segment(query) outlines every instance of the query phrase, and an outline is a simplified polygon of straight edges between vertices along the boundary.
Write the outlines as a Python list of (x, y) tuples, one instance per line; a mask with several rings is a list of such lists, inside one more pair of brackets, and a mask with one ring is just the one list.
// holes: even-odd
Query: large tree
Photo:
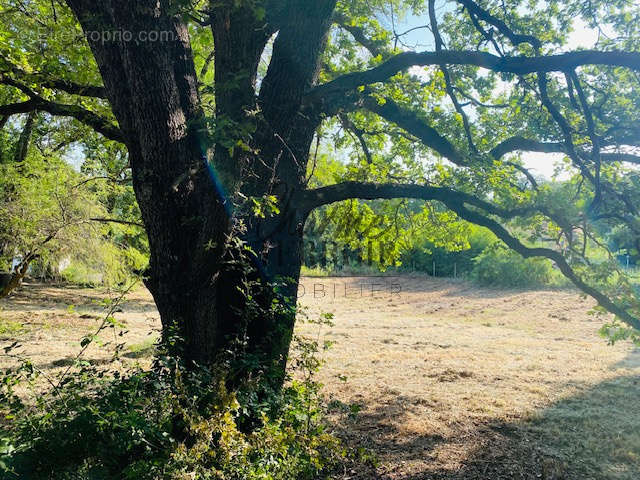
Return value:
[[(302, 256), (303, 228), (311, 210), (348, 199), (419, 199), (444, 206), (459, 218), (488, 228), (520, 255), (549, 257), (572, 282), (629, 326), (638, 330), (640, 308), (631, 286), (610, 263), (589, 261), (590, 245), (604, 248), (598, 225), (628, 230), (637, 240), (640, 229), (638, 187), (629, 165), (640, 162), (633, 148), (640, 146), (640, 52), (639, 11), (633, 0), (510, 1), (474, 0), (213, 0), (206, 2), (155, 0), (68, 0), (64, 3), (2, 0), (0, 10), (3, 26), (0, 51), (1, 119), (38, 110), (51, 116), (53, 128), (91, 128), (109, 140), (126, 144), (134, 187), (152, 253), (145, 279), (159, 310), (167, 340), (176, 332), (184, 339), (184, 358), (206, 363), (216, 361), (222, 352), (243, 352), (253, 355), (241, 370), (242, 379), (255, 365), (270, 375), (277, 388), (288, 352), (294, 318), (284, 306), (295, 301)], [(352, 142), (353, 161), (337, 183), (312, 189), (309, 184), (321, 136)], [(520, 159), (521, 152), (562, 153), (574, 178), (560, 191), (540, 183)], [(574, 18), (602, 35), (591, 50), (571, 50), (566, 47)], [(554, 235), (563, 249), (535, 246), (521, 233), (533, 231), (547, 237)], [(411, 32), (422, 31), (430, 46), (425, 52), (409, 45)], [(261, 283), (275, 284), (275, 294), (253, 288)]]

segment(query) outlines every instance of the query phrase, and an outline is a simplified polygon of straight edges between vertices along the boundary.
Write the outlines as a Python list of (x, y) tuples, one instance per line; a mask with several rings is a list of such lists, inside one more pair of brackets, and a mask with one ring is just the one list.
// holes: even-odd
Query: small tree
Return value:
[[(85, 264), (100, 263), (99, 269), (105, 277), (110, 273), (120, 278), (125, 274), (126, 266), (123, 257), (124, 250), (113, 243), (107, 234), (105, 223), (110, 220), (100, 194), (83, 175), (76, 171), (55, 152), (46, 150), (42, 151), (33, 144), (30, 149), (34, 116), (29, 116), (19, 134), (11, 155), (0, 164), (0, 263), (3, 269), (13, 268), (13, 272), (4, 275), (0, 293), (0, 298), (5, 297), (18, 286), (31, 267), (36, 265), (42, 270), (51, 269), (54, 273), (62, 260), (78, 261)], [(40, 139), (34, 138), (36, 145)]]

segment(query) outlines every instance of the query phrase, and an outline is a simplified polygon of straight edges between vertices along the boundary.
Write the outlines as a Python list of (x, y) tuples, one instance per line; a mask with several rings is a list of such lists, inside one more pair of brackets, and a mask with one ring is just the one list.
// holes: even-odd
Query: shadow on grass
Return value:
[[(75, 286), (76, 285), (40, 283), (24, 283), (20, 288), (13, 292), (9, 299), (4, 299), (1, 306), (7, 311), (14, 311), (28, 309), (35, 306), (44, 307), (66, 308), (71, 305), (100, 313), (104, 312), (105, 308), (103, 301), (109, 298), (115, 298), (119, 295), (115, 292), (110, 295), (105, 289)], [(128, 312), (147, 313), (152, 314), (156, 313), (156, 306), (150, 298), (134, 298), (128, 297), (121, 304), (122, 309)]]
[(630, 351), (624, 359), (620, 360), (610, 367), (612, 370), (623, 369), (631, 369), (640, 368), (640, 348), (637, 347)]
[(640, 476), (640, 376), (628, 376), (612, 379), (584, 389), (581, 393), (562, 400), (528, 418), (509, 422), (499, 421), (471, 421), (452, 425), (452, 433), (446, 436), (434, 435), (419, 435), (409, 439), (403, 426), (414, 414), (425, 415), (426, 411), (420, 408), (420, 399), (401, 396), (376, 409), (365, 409), (356, 414), (345, 414), (338, 429), (346, 442), (369, 449), (379, 457), (380, 465), (376, 472), (366, 472), (356, 478), (375, 478), (392, 480), (512, 480), (517, 479), (572, 480), (638, 480)]
[[(157, 352), (156, 340), (153, 338), (141, 343), (129, 346), (129, 350), (121, 354), (121, 358), (134, 359), (151, 359)], [(41, 368), (45, 371), (54, 368), (66, 367), (74, 365), (77, 361), (76, 357), (72, 356), (68, 356), (63, 358), (57, 359), (45, 364)], [(115, 361), (113, 358), (86, 358), (84, 357), (79, 360), (88, 362), (91, 366), (99, 366), (111, 364)]]

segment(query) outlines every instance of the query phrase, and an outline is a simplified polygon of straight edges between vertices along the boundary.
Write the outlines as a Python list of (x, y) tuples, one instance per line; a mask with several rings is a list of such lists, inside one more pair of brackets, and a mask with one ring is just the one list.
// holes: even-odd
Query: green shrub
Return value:
[(17, 321), (6, 319), (2, 314), (2, 310), (0, 310), (0, 340), (16, 338), (19, 334), (23, 333), (26, 329), (23, 324)]
[(74, 285), (92, 287), (98, 285), (101, 280), (101, 275), (90, 269), (86, 264), (78, 262), (72, 262), (70, 265), (60, 272), (62, 279), (67, 282)]
[(90, 255), (77, 255), (70, 260), (69, 264), (59, 273), (62, 279), (71, 284), (82, 286), (92, 286), (103, 285), (107, 287), (114, 287), (127, 282), (136, 270), (142, 270), (148, 261), (145, 255), (133, 248), (120, 248), (107, 241), (102, 240), (93, 242), (93, 249)]
[[(26, 359), (18, 369), (6, 371), (0, 379), (0, 474), (1, 478), (58, 479), (207, 479), (248, 480), (252, 479), (299, 480), (320, 478), (346, 456), (337, 438), (327, 432), (323, 419), (318, 384), (312, 379), (320, 364), (316, 354), (321, 347), (316, 339), (297, 338), (294, 343), (293, 372), (287, 387), (265, 399), (260, 390), (245, 386), (237, 394), (227, 390), (224, 372), (201, 367), (184, 368), (177, 360), (160, 353), (150, 370), (136, 369), (124, 374), (79, 362), (70, 374), (60, 379), (47, 377)], [(15, 392), (33, 391), (33, 398), (28, 402)], [(44, 391), (36, 385), (44, 378), (53, 388)], [(323, 316), (319, 323), (327, 323), (331, 316)]]
[(401, 256), (402, 270), (427, 272), (432, 275), (434, 262), (436, 267), (436, 276), (441, 277), (466, 276), (472, 272), (474, 265), (474, 259), (484, 251), (484, 249), (496, 241), (495, 235), (485, 228), (470, 225), (467, 240), (467, 247), (460, 250), (454, 251), (441, 246), (437, 246), (431, 242), (425, 240), (420, 246), (412, 247)]
[(474, 259), (474, 265), (471, 277), (481, 285), (509, 287), (537, 287), (551, 284), (555, 275), (549, 260), (537, 258), (524, 258), (501, 243), (493, 243)]

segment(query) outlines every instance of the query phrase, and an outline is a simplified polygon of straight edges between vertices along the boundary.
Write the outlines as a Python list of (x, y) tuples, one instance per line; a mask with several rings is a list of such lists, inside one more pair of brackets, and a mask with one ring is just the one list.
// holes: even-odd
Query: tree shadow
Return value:
[(592, 386), (584, 386), (581, 392), (557, 402), (527, 417), (513, 420), (466, 418), (462, 421), (457, 421), (447, 434), (425, 432), (417, 435), (408, 435), (406, 425), (416, 414), (429, 415), (429, 409), (420, 408), (421, 399), (401, 395), (375, 408), (364, 408), (358, 414), (350, 412), (342, 416), (336, 428), (348, 444), (371, 450), (378, 456), (380, 464), (377, 469), (352, 478), (376, 478), (388, 480), (512, 480), (516, 479), (571, 480), (638, 480), (640, 474), (640, 376), (626, 376), (608, 380)]
[[(117, 364), (118, 360), (110, 357), (108, 358), (98, 358), (85, 356), (79, 359), (72, 355), (57, 359), (56, 359), (38, 366), (39, 369), (45, 372), (58, 368), (73, 366), (78, 362), (85, 362), (92, 366), (104, 366)], [(119, 355), (121, 359), (135, 360), (144, 359), (151, 359), (156, 352), (156, 347), (154, 343), (150, 345), (133, 351), (127, 351)]]
[[(35, 307), (58, 308), (62, 306), (66, 308), (71, 305), (92, 312), (103, 312), (105, 308), (104, 300), (111, 296), (105, 291), (69, 285), (35, 283), (24, 284), (7, 299), (3, 299), (2, 308), (7, 311), (13, 311), (29, 309)], [(120, 307), (128, 312), (145, 313), (157, 313), (156, 307), (151, 298), (128, 297), (123, 300)]]
[(626, 369), (633, 369), (640, 368), (640, 348), (637, 347), (630, 351), (625, 358), (617, 362), (610, 367), (611, 370)]

